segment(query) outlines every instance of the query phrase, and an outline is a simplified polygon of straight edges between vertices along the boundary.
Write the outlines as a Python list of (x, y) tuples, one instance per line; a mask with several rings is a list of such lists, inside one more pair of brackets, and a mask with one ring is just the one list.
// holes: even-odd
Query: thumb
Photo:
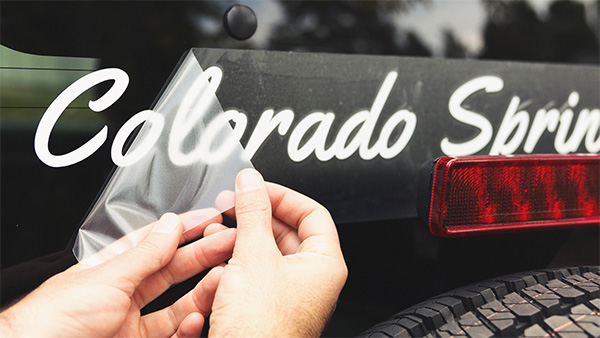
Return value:
[(235, 209), (237, 224), (237, 230), (236, 241), (234, 249), (234, 255), (241, 257), (256, 256), (256, 252), (277, 252), (277, 248), (273, 233), (271, 222), (272, 218), (271, 204), (264, 181), (259, 172), (253, 169), (244, 169), (238, 175), (236, 179), (235, 190)]
[(176, 251), (182, 232), (182, 226), (178, 216), (172, 213), (165, 213), (157, 222), (152, 230), (145, 239), (133, 248), (105, 263), (105, 267), (109, 274), (115, 280), (119, 280), (124, 279), (131, 282), (133, 286), (137, 287), (144, 279), (159, 270), (170, 262)]

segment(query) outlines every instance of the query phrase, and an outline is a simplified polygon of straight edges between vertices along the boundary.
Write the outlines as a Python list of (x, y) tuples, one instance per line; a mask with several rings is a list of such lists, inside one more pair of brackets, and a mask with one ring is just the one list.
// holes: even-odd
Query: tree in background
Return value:
[(284, 1), (280, 3), (284, 13), (284, 19), (279, 23), (271, 40), (270, 48), (278, 50), (298, 50), (326, 52), (397, 55), (431, 56), (431, 52), (414, 32), (399, 32), (394, 24), (395, 14), (409, 11), (418, 3), (426, 3), (426, 0), (413, 0), (409, 1)]
[(443, 31), (444, 49), (444, 56), (448, 58), (466, 58), (466, 49), (462, 42), (460, 41), (450, 29), (446, 29)]
[(547, 18), (540, 18), (528, 2), (524, 0), (506, 1), (483, 0), (483, 4), (487, 12), (488, 19), (484, 29), (484, 47), (480, 57), (486, 59), (581, 63), (599, 63), (598, 31), (591, 28), (586, 19), (584, 4), (569, 0), (561, 0), (553, 2), (549, 7)]

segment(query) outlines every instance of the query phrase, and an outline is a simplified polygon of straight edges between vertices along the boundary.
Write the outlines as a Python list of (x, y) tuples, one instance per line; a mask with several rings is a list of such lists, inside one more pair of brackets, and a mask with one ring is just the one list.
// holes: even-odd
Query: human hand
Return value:
[[(326, 209), (308, 197), (278, 185), (264, 183), (262, 177), (255, 170), (244, 170), (237, 176), (234, 215), (237, 220), (237, 235), (232, 257), (224, 269), (213, 303), (209, 335), (221, 337), (259, 337), (317, 336), (321, 333), (334, 308), (347, 276), (347, 269), (342, 255), (335, 225)], [(208, 229), (219, 225), (211, 225)]]
[[(180, 215), (166, 214), (148, 229), (152, 229), (143, 241), (135, 247), (97, 266), (89, 267), (78, 264), (51, 278), (19, 302), (0, 314), (0, 330), (11, 337), (96, 337), (121, 336), (132, 337), (199, 336), (206, 317), (210, 312), (213, 298), (223, 270), (219, 265), (230, 257), (235, 239), (235, 230), (231, 229), (218, 232), (178, 249), (184, 227), (189, 228), (191, 224), (181, 224), (194, 220), (194, 212)], [(172, 285), (185, 280), (212, 266), (217, 266), (210, 271), (195, 288), (169, 307), (140, 317), (140, 309), (164, 292)], [(201, 232), (211, 223), (223, 221), (220, 215), (196, 227), (186, 234)]]

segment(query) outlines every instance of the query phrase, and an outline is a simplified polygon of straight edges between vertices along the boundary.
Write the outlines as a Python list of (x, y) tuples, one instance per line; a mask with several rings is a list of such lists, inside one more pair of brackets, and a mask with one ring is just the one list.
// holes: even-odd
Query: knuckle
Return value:
[(167, 316), (169, 323), (171, 326), (171, 330), (172, 330), (176, 331), (179, 326), (179, 322), (175, 313), (172, 306), (167, 308)]
[(176, 283), (174, 275), (171, 272), (169, 268), (169, 266), (165, 267), (165, 268), (158, 271), (159, 276), (163, 279), (164, 283), (165, 283), (170, 286), (175, 284)]
[(270, 202), (259, 199), (256, 199), (248, 201), (243, 201), (236, 205), (236, 215), (255, 214), (253, 213), (260, 214), (271, 214), (271, 207)]
[(346, 281), (349, 273), (349, 271), (344, 261), (342, 265), (341, 263), (341, 268), (339, 273), (340, 279), (341, 280), (344, 282)]
[(149, 241), (144, 241), (137, 246), (136, 250), (136, 254), (146, 257), (153, 262), (160, 262), (162, 257), (161, 253), (163, 250), (160, 246), (153, 242)]
[(196, 246), (194, 249), (194, 257), (196, 261), (196, 265), (197, 264), (205, 268), (211, 267), (210, 266), (210, 262), (205, 251), (204, 247), (200, 246)]
[(347, 276), (348, 272), (347, 265), (343, 262), (338, 262), (335, 266), (331, 267), (331, 272), (333, 276), (337, 279), (341, 280), (345, 280)]
[(324, 205), (318, 204), (318, 206), (316, 210), (316, 212), (321, 218), (333, 221), (332, 217), (328, 209), (323, 206)]

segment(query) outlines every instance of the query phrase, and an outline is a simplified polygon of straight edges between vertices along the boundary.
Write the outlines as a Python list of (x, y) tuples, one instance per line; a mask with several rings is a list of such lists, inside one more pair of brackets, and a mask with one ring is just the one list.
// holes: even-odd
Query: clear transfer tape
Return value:
[[(235, 111), (224, 112), (215, 93), (222, 76), (221, 70), (217, 67), (211, 67), (203, 71), (193, 53), (189, 52), (182, 62), (152, 110), (143, 111), (135, 115), (124, 125), (116, 136), (111, 151), (113, 160), (118, 166), (80, 227), (73, 251), (78, 260), (87, 265), (96, 265), (136, 245), (150, 230), (154, 222), (167, 212), (183, 213), (194, 209), (194, 224), (201, 224), (233, 206), (232, 194), (223, 192), (234, 190), (235, 177), (240, 170), (253, 167), (251, 163), (245, 156), (236, 131), (244, 128), (231, 128), (229, 121), (244, 122), (236, 120)], [(143, 122), (141, 128), (125, 155), (121, 152), (129, 134)]]

